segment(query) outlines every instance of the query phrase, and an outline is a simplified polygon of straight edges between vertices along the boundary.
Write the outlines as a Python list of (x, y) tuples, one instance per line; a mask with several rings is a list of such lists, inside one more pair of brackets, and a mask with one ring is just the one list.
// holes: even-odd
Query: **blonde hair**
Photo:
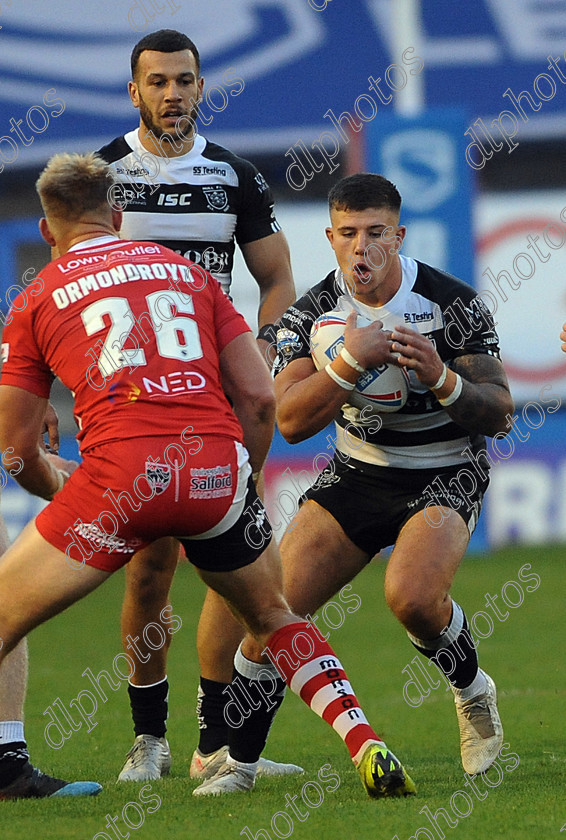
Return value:
[(100, 209), (105, 203), (110, 208), (107, 202), (108, 189), (113, 183), (112, 171), (105, 161), (94, 153), (83, 154), (63, 154), (54, 155), (49, 161), (35, 184), (45, 215), (66, 220), (78, 220), (88, 211)]

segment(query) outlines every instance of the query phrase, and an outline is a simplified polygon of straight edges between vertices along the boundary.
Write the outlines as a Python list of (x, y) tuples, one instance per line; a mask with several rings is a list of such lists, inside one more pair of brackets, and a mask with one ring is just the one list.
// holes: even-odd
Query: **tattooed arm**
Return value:
[[(506, 375), (502, 363), (493, 356), (473, 354), (460, 357), (454, 361), (451, 368), (454, 374), (461, 374), (463, 385), (461, 396), (451, 405), (445, 408), (452, 419), (467, 430), (491, 436), (501, 432), (507, 433), (512, 424), (510, 419), (514, 409), (514, 404), (510, 393)], [(434, 393), (442, 398), (442, 388)]]
[[(458, 357), (447, 371), (445, 380), (439, 388), (432, 390), (439, 400), (449, 398), (457, 386), (457, 373), (462, 377), (462, 388), (460, 396), (451, 404), (443, 407), (454, 421), (470, 432), (492, 436), (498, 433), (507, 433), (512, 423), (511, 416), (514, 406), (502, 363), (493, 356), (481, 354), (471, 354)], [(433, 344), (429, 339), (406, 327), (395, 327), (392, 336), (393, 340), (392, 351), (399, 353), (398, 363), (415, 372), (421, 382), (431, 389), (439, 379), (443, 371), (443, 364)]]

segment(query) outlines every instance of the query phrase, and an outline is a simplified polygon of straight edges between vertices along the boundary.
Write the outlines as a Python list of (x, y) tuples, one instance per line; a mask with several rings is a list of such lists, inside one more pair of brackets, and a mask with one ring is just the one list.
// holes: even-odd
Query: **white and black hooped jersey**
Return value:
[[(358, 409), (345, 403), (336, 419), (337, 448), (347, 455), (352, 465), (412, 469), (440, 468), (470, 462), (463, 452), (469, 446), (474, 453), (485, 447), (485, 437), (473, 435), (452, 421), (430, 390), (421, 384), (411, 370), (409, 396), (405, 406), (395, 413), (381, 413), (376, 421), (375, 416), (362, 419)], [(356, 300), (354, 307), (368, 319), (384, 321), (388, 329), (397, 323), (410, 326), (433, 341), (442, 360), (448, 365), (459, 356), (474, 354), (489, 354), (499, 358), (498, 338), (490, 315), (472, 287), (453, 276), (407, 257), (400, 256), (402, 267), (402, 283), (394, 297), (384, 307), (370, 307)], [(277, 339), (277, 356), (273, 368), (275, 376), (292, 361), (309, 356), (309, 338), (313, 323), (321, 314), (334, 310), (341, 300), (351, 306), (352, 298), (345, 294), (341, 273), (338, 269), (313, 287), (281, 316)]]
[(154, 241), (201, 265), (217, 279), (227, 294), (230, 288), (235, 242), (241, 245), (263, 238), (280, 230), (273, 211), (273, 196), (264, 178), (250, 162), (198, 135), (191, 151), (184, 155), (170, 158), (153, 155), (142, 147), (138, 128), (99, 150), (98, 154), (112, 167), (117, 184), (113, 189), (113, 202), (124, 210), (121, 236), (126, 239)]

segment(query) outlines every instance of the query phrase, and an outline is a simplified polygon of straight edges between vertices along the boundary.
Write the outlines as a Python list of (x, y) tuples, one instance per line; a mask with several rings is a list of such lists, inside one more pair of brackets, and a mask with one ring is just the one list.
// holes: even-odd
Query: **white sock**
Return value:
[(25, 742), (24, 729), (24, 725), (22, 721), (2, 721), (0, 724), (0, 746), (15, 742)]
[(438, 651), (449, 646), (451, 644), (456, 641), (463, 628), (464, 613), (459, 604), (452, 600), (452, 614), (450, 622), (444, 629), (440, 635), (434, 639), (422, 640), (407, 631), (407, 634), (412, 643), (419, 648), (429, 651)]
[(146, 685), (138, 685), (134, 684), (128, 679), (128, 685), (136, 689), (143, 689), (152, 688), (166, 682), (167, 680), (167, 674), (165, 677), (158, 681), (154, 683)]
[(480, 669), (478, 669), (477, 675), (469, 686), (461, 689), (452, 686), (452, 690), (456, 699), (460, 701), (465, 701), (483, 693), (487, 690), (487, 681), (485, 673)]
[(237, 672), (248, 679), (256, 679), (260, 680), (262, 675), (268, 679), (281, 679), (279, 672), (271, 662), (265, 663), (257, 663), (246, 658), (241, 651), (242, 643), (240, 643), (234, 658), (234, 665)]

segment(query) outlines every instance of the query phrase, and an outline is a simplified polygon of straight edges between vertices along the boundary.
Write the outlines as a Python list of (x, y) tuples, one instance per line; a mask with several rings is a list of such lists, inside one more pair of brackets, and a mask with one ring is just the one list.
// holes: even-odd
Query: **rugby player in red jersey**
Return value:
[[(28, 632), (98, 587), (139, 549), (166, 535), (180, 539), (203, 581), (225, 599), (259, 644), (270, 651), (272, 684), (282, 673), (288, 686), (342, 736), (369, 796), (380, 797), (415, 793), (414, 785), (398, 760), (368, 724), (340, 662), (314, 627), (290, 612), (281, 592), (280, 569), (268, 519), (253, 485), (267, 455), (273, 431), (275, 402), (269, 371), (246, 324), (211, 275), (161, 245), (117, 239), (122, 214), (107, 203), (110, 169), (97, 155), (55, 155), (41, 175), (37, 187), (46, 217), (39, 222), (43, 237), (62, 254), (39, 275), (36, 296), (14, 312), (3, 338), (4, 367), (0, 387), (0, 450), (10, 445), (24, 464), (16, 479), (26, 490), (51, 501), (7, 551), (0, 569), (0, 662)], [(74, 393), (82, 464), (47, 455), (37, 443), (54, 375)], [(238, 778), (247, 770), (253, 779), (258, 762), (236, 767)], [(235, 660), (236, 677), (246, 686), (258, 681), (239, 671)]]

